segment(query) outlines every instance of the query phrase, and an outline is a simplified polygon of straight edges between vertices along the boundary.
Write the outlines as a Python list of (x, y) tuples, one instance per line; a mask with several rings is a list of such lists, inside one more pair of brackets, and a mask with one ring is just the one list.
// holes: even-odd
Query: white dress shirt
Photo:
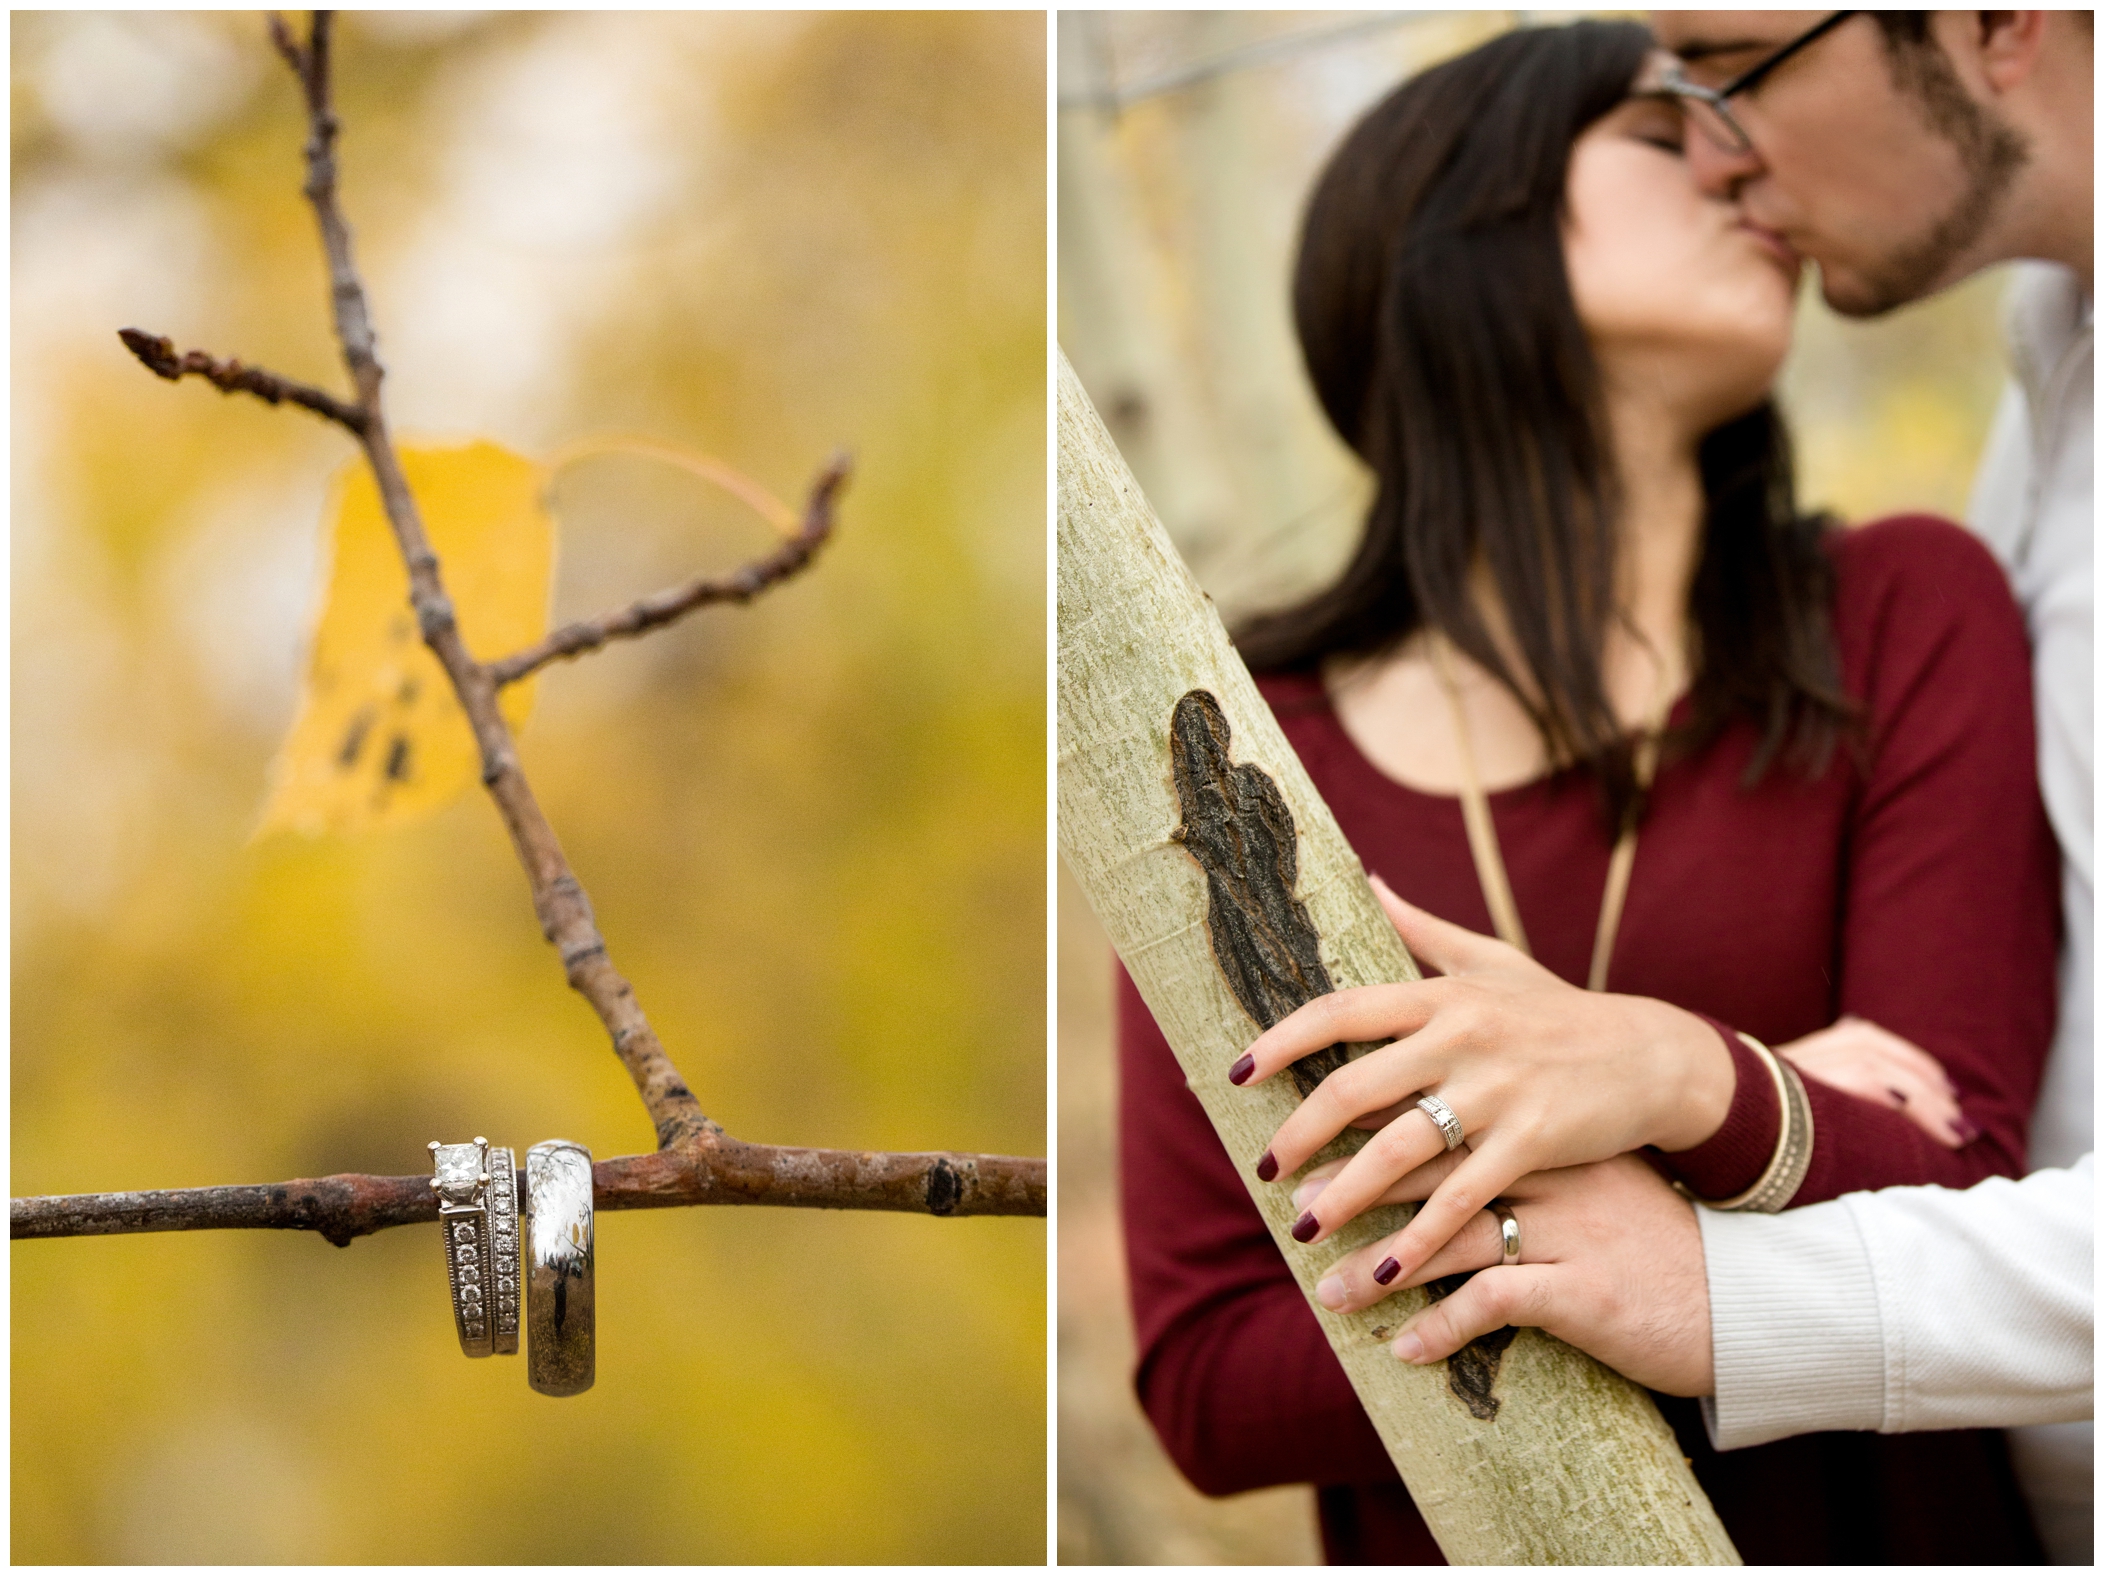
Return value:
[(2093, 863), (2093, 307), (2069, 269), (2034, 263), (2018, 265), (2008, 301), (2013, 378), (2002, 399), (1974, 493), (1972, 523), (2008, 571), (2032, 639), (2041, 789), (2063, 856), (2059, 1017), (2028, 1142), (2035, 1173), (2019, 1183), (1996, 1178), (1966, 1190), (1904, 1187), (1859, 1194), (1770, 1217), (1700, 1210), (1711, 1300), (1717, 1395), (1704, 1406), (1716, 1447), (1727, 1450), (1807, 1431), (2010, 1426), (2011, 1455), (2050, 1558), (2059, 1564), (2091, 1562), (2094, 1182)]

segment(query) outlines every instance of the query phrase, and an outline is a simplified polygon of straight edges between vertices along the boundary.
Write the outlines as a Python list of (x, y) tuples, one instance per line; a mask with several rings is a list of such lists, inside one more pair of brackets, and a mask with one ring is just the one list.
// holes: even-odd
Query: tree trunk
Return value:
[[(1287, 1077), (1244, 1091), (1227, 1083), (1228, 1065), (1297, 995), (1418, 977), (1347, 844), (1236, 654), (1209, 600), (1185, 569), (1062, 354), (1058, 390), (1059, 833), (1062, 850), (1244, 1179), (1299, 1096)], [(1500, 1352), (1474, 1346), (1447, 1364), (1418, 1369), (1389, 1356), (1386, 1335), (1426, 1299), (1408, 1290), (1356, 1315), (1329, 1314), (1311, 1295), (1323, 1266), (1407, 1220), (1401, 1208), (1373, 1210), (1314, 1251), (1291, 1242), (1289, 1188), (1252, 1184), (1254, 1198), (1435, 1537), (1454, 1564), (1737, 1564), (1737, 1554), (1646, 1392), (1553, 1338), (1525, 1329)], [(1355, 1131), (1324, 1152), (1325, 1159), (1365, 1141)]]

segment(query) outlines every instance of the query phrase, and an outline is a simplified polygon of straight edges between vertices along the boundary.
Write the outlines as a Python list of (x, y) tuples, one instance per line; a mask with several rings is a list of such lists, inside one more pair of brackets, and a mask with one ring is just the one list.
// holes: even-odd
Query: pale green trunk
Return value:
[(1313, 1250), (1291, 1242), (1290, 1186), (1254, 1183), (1254, 1164), (1298, 1097), (1288, 1078), (1241, 1090), (1227, 1083), (1226, 1068), (1257, 1034), (1217, 966), (1208, 935), (1206, 880), (1172, 835), (1181, 817), (1171, 776), (1169, 722), (1178, 700), (1193, 689), (1212, 693), (1232, 726), (1231, 759), (1258, 766), (1277, 783), (1298, 829), (1298, 897), (1320, 935), (1322, 959), (1337, 988), (1416, 978), (1412, 964), (1373, 896), (1358, 861), (1257, 691), (1206, 596), (1185, 569), (1062, 354), (1058, 390), (1059, 835), (1063, 854), (1177, 1056), (1432, 1531), (1454, 1564), (1737, 1564), (1737, 1555), (1650, 1398), (1639, 1388), (1555, 1339), (1524, 1330), (1504, 1353), (1495, 1384), (1496, 1417), (1481, 1421), (1449, 1387), (1446, 1366), (1409, 1367), (1388, 1355), (1386, 1334), (1423, 1303), (1423, 1292), (1403, 1292), (1358, 1315), (1331, 1315), (1312, 1300), (1312, 1287), (1327, 1263), (1402, 1224), (1402, 1210), (1377, 1210)]

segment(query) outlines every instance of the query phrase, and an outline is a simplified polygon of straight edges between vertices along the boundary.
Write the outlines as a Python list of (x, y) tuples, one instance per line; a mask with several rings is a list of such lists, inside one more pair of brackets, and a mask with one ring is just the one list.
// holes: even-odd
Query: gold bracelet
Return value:
[(1763, 1062), (1775, 1083), (1780, 1113), (1778, 1143), (1768, 1166), (1749, 1189), (1727, 1200), (1699, 1200), (1716, 1210), (1775, 1213), (1784, 1209), (1801, 1186), (1809, 1170), (1814, 1136), (1812, 1113), (1808, 1097), (1797, 1071), (1754, 1037), (1738, 1031), (1738, 1038)]

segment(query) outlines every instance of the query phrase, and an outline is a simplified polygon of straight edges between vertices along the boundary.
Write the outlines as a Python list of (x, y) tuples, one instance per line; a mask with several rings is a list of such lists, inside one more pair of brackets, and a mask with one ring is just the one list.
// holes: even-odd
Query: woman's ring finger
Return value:
[(1465, 1141), (1462, 1125), (1450, 1106), (1437, 1095), (1426, 1093), (1416, 1101), (1417, 1107), (1430, 1119), (1441, 1134), (1447, 1151), (1453, 1151)]

